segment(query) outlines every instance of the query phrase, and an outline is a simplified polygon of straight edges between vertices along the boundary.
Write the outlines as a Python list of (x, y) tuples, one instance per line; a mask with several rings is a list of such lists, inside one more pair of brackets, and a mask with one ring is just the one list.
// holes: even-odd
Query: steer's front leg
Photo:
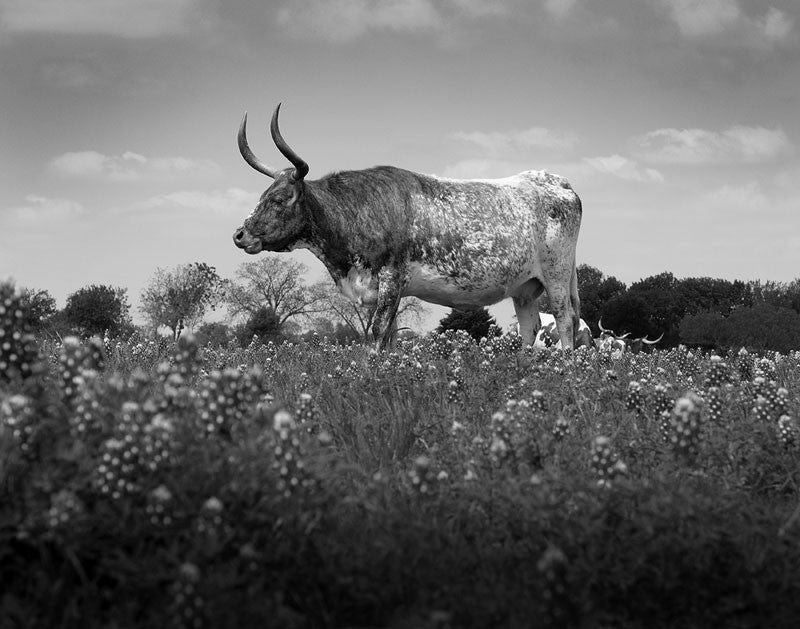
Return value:
[(396, 269), (383, 268), (378, 274), (378, 296), (376, 309), (372, 325), (373, 338), (377, 342), (379, 349), (383, 350), (390, 346), (393, 342), (395, 323), (402, 291), (402, 273)]

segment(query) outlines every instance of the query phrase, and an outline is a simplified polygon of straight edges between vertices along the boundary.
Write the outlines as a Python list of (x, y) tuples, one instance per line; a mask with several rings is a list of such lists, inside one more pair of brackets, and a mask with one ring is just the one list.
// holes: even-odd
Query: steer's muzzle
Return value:
[(256, 254), (262, 251), (263, 247), (260, 239), (253, 236), (243, 227), (240, 227), (234, 232), (233, 237), (234, 244), (238, 247), (245, 250), (248, 254)]

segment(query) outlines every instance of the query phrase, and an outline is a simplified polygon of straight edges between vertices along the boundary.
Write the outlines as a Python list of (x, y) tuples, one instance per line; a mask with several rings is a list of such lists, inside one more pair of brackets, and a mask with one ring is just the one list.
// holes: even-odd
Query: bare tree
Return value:
[[(339, 292), (333, 283), (326, 283), (324, 293), (324, 312), (336, 322), (341, 322), (364, 341), (372, 340), (371, 332), (375, 314), (375, 306), (364, 306), (353, 302)], [(402, 298), (395, 322), (395, 327), (399, 328), (412, 323), (419, 323), (427, 312), (422, 301), (413, 297)]]
[(304, 264), (276, 255), (274, 256), (261, 256), (258, 260), (240, 265), (236, 272), (236, 280), (227, 281), (226, 296), (229, 311), (232, 316), (252, 316), (265, 307), (271, 310), (277, 318), (279, 327), (283, 327), (288, 320), (297, 317), (304, 317), (323, 312), (324, 290), (317, 284), (307, 286), (303, 275), (309, 270)]
[(154, 328), (164, 325), (170, 328), (177, 339), (185, 325), (192, 326), (200, 320), (209, 309), (213, 309), (222, 299), (224, 285), (215, 268), (204, 263), (195, 263), (177, 266), (173, 271), (157, 268), (147, 287), (142, 291), (140, 310)]

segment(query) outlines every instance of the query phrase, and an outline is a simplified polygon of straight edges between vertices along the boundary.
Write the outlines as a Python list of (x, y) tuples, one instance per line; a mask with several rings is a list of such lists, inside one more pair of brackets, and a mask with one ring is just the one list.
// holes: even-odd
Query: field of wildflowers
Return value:
[(39, 343), (26, 328), (26, 313), (11, 285), (0, 285), (0, 627), (757, 627), (796, 627), (800, 616), (800, 446), (800, 354), (707, 356), (680, 349), (637, 355), (521, 349), (518, 337), (503, 336), (477, 342), (454, 333), (400, 341), (393, 352), (380, 354), (362, 346), (339, 346), (317, 338), (299, 344), (199, 347), (190, 336), (176, 342), (68, 338), (55, 345)]

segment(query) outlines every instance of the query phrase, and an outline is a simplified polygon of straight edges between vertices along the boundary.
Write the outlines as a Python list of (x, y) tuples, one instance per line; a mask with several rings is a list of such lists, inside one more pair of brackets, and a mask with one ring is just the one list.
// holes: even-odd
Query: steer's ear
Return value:
[(303, 191), (303, 179), (295, 180), (294, 178), (290, 178), (291, 184), (291, 189), (292, 193), (287, 201), (287, 205), (293, 206), (299, 201)]

